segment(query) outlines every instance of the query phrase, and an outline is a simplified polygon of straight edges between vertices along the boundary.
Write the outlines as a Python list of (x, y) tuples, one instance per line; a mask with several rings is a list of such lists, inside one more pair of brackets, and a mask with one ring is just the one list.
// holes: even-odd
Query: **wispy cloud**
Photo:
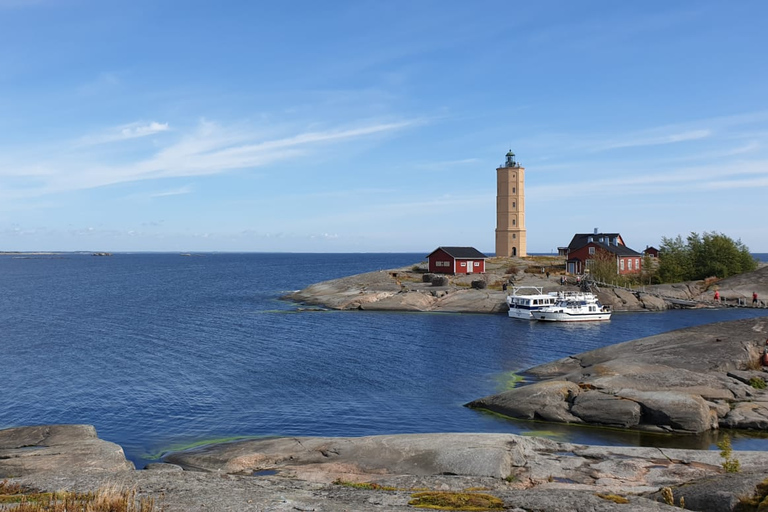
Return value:
[(702, 139), (712, 136), (712, 131), (707, 129), (700, 129), (698, 130), (687, 131), (681, 132), (657, 135), (643, 134), (638, 134), (629, 138), (610, 141), (597, 145), (591, 149), (594, 151), (603, 151), (622, 148), (634, 147), (663, 145)]
[(432, 162), (420, 164), (416, 164), (414, 167), (418, 169), (431, 170), (439, 170), (444, 169), (448, 167), (456, 167), (475, 164), (481, 161), (480, 159), (476, 158), (465, 158), (467, 159), (462, 159), (446, 161)]
[(576, 182), (572, 181), (562, 184), (536, 185), (528, 187), (526, 192), (529, 197), (534, 195), (540, 200), (553, 201), (571, 198), (590, 197), (597, 193), (600, 198), (613, 197), (626, 197), (635, 195), (660, 194), (679, 192), (690, 192), (696, 190), (715, 190), (719, 188), (733, 189), (763, 187), (768, 186), (768, 159), (748, 162), (734, 162), (726, 167), (718, 164), (677, 169), (672, 168), (660, 169), (656, 172), (627, 177), (621, 176), (616, 178), (587, 180)]
[[(133, 148), (128, 157), (119, 143), (165, 132), (171, 132), (169, 124), (156, 122), (125, 124), (80, 139), (69, 148), (65, 143), (31, 155), (16, 155), (14, 161), (0, 161), (0, 185), (4, 185), (5, 197), (30, 197), (70, 190), (84, 189), (135, 181), (180, 177), (212, 175), (238, 169), (256, 168), (270, 163), (301, 156), (316, 147), (392, 133), (420, 124), (422, 120), (415, 119), (406, 121), (360, 124), (353, 126), (307, 131), (285, 135), (286, 128), (279, 129), (282, 136), (272, 136), (239, 127), (229, 127), (203, 120), (190, 131), (176, 129), (168, 136), (145, 143), (139, 149)], [(22, 189), (14, 184), (21, 179), (26, 180), (35, 179)], [(174, 190), (176, 194), (190, 192), (182, 188)], [(91, 148), (113, 142), (96, 151)]]
[(93, 145), (102, 144), (144, 137), (167, 131), (170, 129), (168, 123), (161, 123), (153, 121), (148, 123), (135, 123), (127, 124), (111, 128), (101, 133), (83, 137), (79, 142), (80, 145)]
[(192, 186), (188, 185), (174, 189), (159, 192), (151, 193), (149, 197), (154, 198), (172, 196), (189, 194), (193, 191)]

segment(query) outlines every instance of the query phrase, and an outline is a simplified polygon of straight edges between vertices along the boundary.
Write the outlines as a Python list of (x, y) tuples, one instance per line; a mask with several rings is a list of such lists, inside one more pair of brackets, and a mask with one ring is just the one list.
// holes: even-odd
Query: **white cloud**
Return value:
[(138, 123), (138, 122), (122, 125), (108, 129), (102, 133), (86, 136), (79, 140), (79, 145), (93, 145), (104, 144), (119, 141), (133, 139), (152, 135), (169, 130), (169, 123), (153, 122), (147, 123)]
[(159, 192), (151, 193), (149, 197), (153, 198), (170, 196), (183, 195), (188, 194), (192, 192), (192, 187), (189, 185), (173, 189)]
[[(82, 138), (74, 147), (63, 143), (31, 155), (16, 155), (13, 161), (0, 162), (0, 188), (6, 198), (32, 197), (65, 191), (92, 188), (127, 182), (175, 177), (214, 175), (232, 170), (253, 168), (303, 155), (313, 147), (332, 144), (395, 132), (419, 124), (420, 120), (362, 124), (357, 126), (305, 132), (284, 136), (271, 136), (238, 127), (225, 127), (203, 119), (191, 132), (175, 131), (176, 138), (173, 142), (166, 138), (153, 140), (153, 144), (146, 144), (141, 155), (127, 160), (120, 148), (104, 147), (96, 151), (92, 149), (96, 145), (124, 140), (141, 138), (170, 130), (168, 123), (133, 123), (112, 128), (102, 133)], [(33, 183), (15, 186), (10, 177), (35, 178)], [(183, 187), (173, 193), (189, 193)]]
[[(767, 186), (768, 170), (768, 159), (748, 162), (733, 162), (726, 166), (716, 164), (678, 169), (670, 168), (665, 169), (661, 168), (656, 173), (606, 179), (586, 180), (579, 182), (571, 181), (561, 184), (527, 186), (526, 195), (530, 198), (533, 194), (539, 200), (554, 201), (568, 198), (589, 197), (596, 194), (600, 197), (643, 195), (651, 193), (656, 195), (675, 192), (689, 192), (693, 190), (707, 190), (721, 188), (751, 188)], [(758, 178), (750, 178), (757, 174)]]
[(655, 135), (650, 133), (640, 133), (625, 139), (619, 139), (599, 144), (592, 148), (592, 151), (602, 151), (623, 148), (662, 145), (697, 140), (707, 138), (711, 136), (713, 132), (707, 129), (695, 130), (673, 133)]

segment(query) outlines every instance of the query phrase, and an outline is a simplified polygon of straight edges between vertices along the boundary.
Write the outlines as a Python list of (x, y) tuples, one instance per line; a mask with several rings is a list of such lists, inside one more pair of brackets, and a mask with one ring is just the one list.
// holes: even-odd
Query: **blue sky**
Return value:
[(511, 147), (526, 170), (526, 223), (529, 252), (551, 252), (578, 232), (620, 232), (630, 248), (658, 245), (662, 236), (717, 231), (741, 240), (754, 252), (768, 252), (768, 3), (763, 1), (531, 2), (388, 1), (278, 2), (170, 0), (0, 0), (0, 250), (397, 252), (428, 252), (440, 245), (470, 245), (492, 253), (495, 227), (495, 170)]

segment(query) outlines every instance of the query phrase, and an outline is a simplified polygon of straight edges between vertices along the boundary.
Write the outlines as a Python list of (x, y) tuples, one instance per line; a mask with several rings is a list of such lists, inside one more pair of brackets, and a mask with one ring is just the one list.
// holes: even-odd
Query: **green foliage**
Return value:
[(593, 279), (603, 282), (614, 282), (618, 278), (616, 258), (611, 254), (606, 251), (598, 249), (593, 256), (591, 254), (588, 264), (589, 272)]
[(662, 237), (660, 249), (658, 276), (660, 282), (678, 282), (705, 279), (709, 277), (725, 278), (733, 275), (756, 270), (758, 263), (750, 253), (748, 248), (739, 240), (735, 241), (724, 234), (713, 232), (706, 232), (702, 235), (691, 233), (685, 241), (679, 234), (675, 239)]
[(723, 469), (728, 473), (736, 473), (740, 471), (740, 461), (732, 457), (732, 447), (730, 437), (724, 436), (722, 440), (716, 444), (720, 450), (720, 455), (724, 460), (722, 464)]
[(643, 256), (642, 263), (641, 272), (639, 276), (639, 284), (647, 285), (658, 284), (660, 283), (659, 274), (659, 260), (647, 254)]
[(752, 377), (749, 381), (750, 386), (756, 389), (766, 389), (766, 381), (761, 378), (757, 377)]

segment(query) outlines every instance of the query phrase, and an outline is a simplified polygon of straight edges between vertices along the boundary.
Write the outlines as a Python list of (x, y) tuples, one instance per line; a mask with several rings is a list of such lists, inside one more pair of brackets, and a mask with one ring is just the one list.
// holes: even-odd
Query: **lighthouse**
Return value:
[(514, 256), (523, 257), (527, 255), (525, 220), (525, 205), (524, 182), (525, 169), (515, 159), (515, 154), (510, 150), (506, 155), (505, 162), (497, 168), (497, 214), (495, 250), (496, 256), (509, 257)]

